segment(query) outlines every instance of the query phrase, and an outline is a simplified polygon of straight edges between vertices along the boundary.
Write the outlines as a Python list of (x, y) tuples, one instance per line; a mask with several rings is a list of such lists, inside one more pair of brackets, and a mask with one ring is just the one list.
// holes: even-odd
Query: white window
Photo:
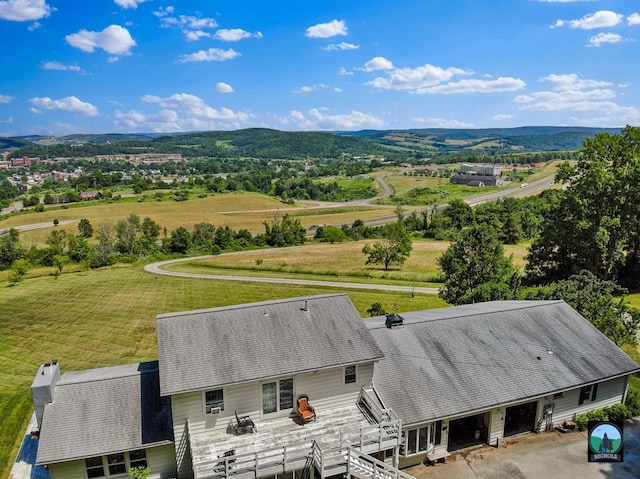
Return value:
[(144, 449), (133, 451), (89, 458), (85, 459), (86, 474), (88, 479), (118, 476), (124, 476), (132, 467), (147, 467), (146, 451)]
[(597, 398), (598, 384), (586, 386), (581, 388), (580, 392), (579, 401), (579, 405), (582, 405), (585, 401), (589, 401), (594, 402)]
[(441, 431), (442, 421), (437, 421), (437, 423), (415, 429), (408, 430), (406, 434), (405, 451), (404, 455), (406, 456), (423, 452), (428, 450), (430, 445), (439, 445), (441, 441)]
[(293, 377), (272, 382), (262, 384), (262, 413), (265, 414), (275, 413), (275, 412), (293, 408)]
[(103, 463), (103, 457), (93, 457), (85, 459), (85, 464), (87, 473), (87, 477), (90, 479), (95, 478), (104, 477), (105, 473)]
[(108, 468), (108, 472), (109, 476), (124, 474), (128, 471), (125, 462), (125, 457), (124, 453), (118, 453), (118, 454), (107, 455)]
[(347, 384), (355, 383), (356, 381), (356, 365), (350, 365), (345, 367), (344, 372), (344, 383)]
[(144, 449), (129, 452), (130, 468), (134, 468), (139, 467), (146, 468), (147, 464), (146, 453)]
[(218, 390), (205, 391), (205, 414), (211, 414), (213, 408), (219, 408), (219, 411), (224, 411), (224, 395), (222, 389), (216, 389)]

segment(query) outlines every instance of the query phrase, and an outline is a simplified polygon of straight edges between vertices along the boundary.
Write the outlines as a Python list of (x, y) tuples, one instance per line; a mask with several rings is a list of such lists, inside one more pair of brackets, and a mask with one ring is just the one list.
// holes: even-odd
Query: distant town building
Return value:
[(460, 169), (461, 170), (450, 177), (450, 184), (461, 184), (471, 186), (496, 186), (502, 184), (501, 173), (501, 169), (499, 166), (489, 165), (475, 165), (463, 164)]
[(11, 167), (22, 167), (29, 168), (33, 164), (40, 164), (40, 157), (36, 157), (32, 158), (24, 156), (21, 158), (14, 158), (10, 159)]

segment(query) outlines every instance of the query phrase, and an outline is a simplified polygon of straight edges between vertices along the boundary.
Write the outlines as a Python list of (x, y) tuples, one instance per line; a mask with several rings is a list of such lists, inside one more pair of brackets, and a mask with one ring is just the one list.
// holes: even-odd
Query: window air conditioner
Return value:
[(221, 407), (212, 407), (209, 414), (214, 415), (220, 414), (221, 410)]

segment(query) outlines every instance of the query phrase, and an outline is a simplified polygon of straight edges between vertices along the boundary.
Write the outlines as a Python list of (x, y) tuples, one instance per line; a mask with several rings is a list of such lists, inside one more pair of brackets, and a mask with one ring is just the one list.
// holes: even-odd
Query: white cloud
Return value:
[(46, 70), (69, 71), (77, 72), (81, 73), (84, 72), (82, 68), (76, 65), (65, 65), (59, 62), (55, 61), (50, 61), (42, 63), (42, 68)]
[(333, 90), (335, 93), (342, 93), (344, 92), (341, 88), (337, 87), (334, 87)]
[(83, 29), (76, 33), (68, 35), (65, 38), (70, 45), (83, 51), (92, 53), (97, 47), (113, 55), (131, 55), (130, 49), (137, 44), (131, 36), (127, 29), (118, 25), (111, 25), (99, 32), (90, 31)]
[(474, 128), (475, 125), (472, 123), (468, 123), (457, 120), (450, 120), (439, 118), (419, 118), (417, 117), (410, 120), (416, 123), (426, 123), (439, 128)]
[(233, 42), (248, 38), (262, 38), (263, 36), (261, 32), (252, 33), (246, 31), (242, 29), (219, 29), (213, 36), (214, 39), (230, 42)]
[(30, 103), (36, 107), (46, 110), (61, 110), (86, 116), (94, 116), (98, 115), (98, 109), (90, 103), (81, 101), (75, 95), (57, 100), (53, 100), (48, 97), (36, 97), (29, 100)]
[(12, 116), (10, 116), (5, 120), (0, 120), (0, 123), (11, 124), (15, 121), (14, 120)]
[(367, 62), (365, 64), (363, 71), (369, 72), (379, 70), (389, 70), (394, 68), (393, 63), (387, 59), (383, 57), (378, 56), (373, 58)]
[(330, 22), (326, 23), (320, 23), (307, 28), (306, 32), (306, 36), (310, 38), (328, 38), (339, 35), (347, 35), (347, 28), (343, 20), (337, 20), (335, 19)]
[(540, 78), (540, 81), (548, 81), (555, 84), (554, 90), (559, 91), (570, 91), (604, 87), (614, 85), (610, 82), (596, 80), (582, 79), (575, 73), (570, 74), (551, 74), (545, 77)]
[(494, 80), (468, 79), (448, 83), (424, 88), (417, 88), (415, 93), (450, 94), (475, 93), (491, 93), (513, 91), (520, 90), (526, 86), (525, 82), (519, 79), (510, 77), (500, 77)]
[(618, 34), (612, 33), (602, 33), (602, 32), (598, 34), (589, 38), (589, 43), (591, 46), (598, 47), (605, 43), (618, 43), (622, 41), (622, 36)]
[(491, 119), (495, 121), (499, 121), (511, 119), (515, 118), (515, 116), (510, 114), (498, 114), (491, 117)]
[(584, 125), (605, 126), (621, 126), (627, 124), (637, 123), (640, 119), (640, 112), (637, 108), (618, 105), (614, 100), (617, 96), (615, 90), (605, 87), (612, 86), (612, 83), (603, 81), (582, 79), (575, 74), (565, 74), (563, 75), (549, 75), (540, 79), (542, 81), (548, 81), (554, 84), (553, 90), (540, 91), (517, 96), (514, 101), (520, 104), (519, 110), (536, 111), (567, 111), (595, 113), (597, 116), (578, 118), (571, 118), (575, 123)]
[(375, 87), (388, 90), (404, 90), (421, 91), (426, 88), (434, 86), (449, 80), (455, 75), (470, 75), (472, 72), (453, 67), (445, 69), (428, 64), (423, 66), (415, 68), (400, 68), (389, 71), (387, 77), (378, 77), (366, 83)]
[(253, 115), (243, 112), (235, 112), (227, 108), (215, 109), (205, 103), (203, 99), (191, 94), (182, 93), (173, 95), (164, 98), (152, 95), (147, 95), (141, 98), (143, 102), (159, 105), (162, 109), (154, 114), (145, 114), (136, 110), (125, 112), (116, 109), (116, 126), (127, 130), (163, 132), (178, 131), (189, 131), (223, 129), (237, 129), (247, 126)]
[(218, 82), (216, 85), (216, 91), (220, 93), (232, 93), (235, 91), (234, 90), (231, 85), (228, 84), (223, 82)]
[(37, 20), (44, 17), (47, 17), (57, 9), (47, 4), (45, 0), (4, 0), (0, 2), (0, 19), (19, 22)]
[(323, 49), (328, 51), (343, 50), (351, 50), (358, 49), (360, 45), (357, 45), (345, 42), (342, 42), (338, 44), (331, 44), (325, 47), (323, 47)]
[(627, 17), (628, 26), (629, 25), (636, 25), (640, 24), (640, 13), (634, 13)]
[(142, 101), (148, 103), (156, 103), (165, 108), (170, 108), (176, 110), (182, 111), (192, 116), (215, 120), (229, 120), (245, 122), (249, 120), (250, 115), (243, 113), (236, 113), (227, 108), (215, 109), (207, 105), (202, 98), (190, 94), (182, 93), (163, 98), (151, 95), (142, 96)]
[(159, 18), (163, 28), (177, 28), (181, 30), (185, 36), (187, 40), (192, 41), (207, 37), (212, 37), (211, 33), (204, 30), (217, 27), (217, 23), (214, 18), (206, 17), (200, 17), (185, 15), (174, 16), (174, 7), (170, 6), (165, 8), (160, 7), (157, 11), (153, 12), (155, 16)]
[(185, 36), (188, 41), (195, 41), (200, 39), (201, 38), (209, 38), (213, 35), (211, 33), (203, 31), (204, 30), (186, 30), (188, 31), (184, 31)]
[(114, 0), (115, 4), (125, 9), (131, 8), (136, 9), (138, 5), (145, 2), (150, 0)]
[(306, 115), (299, 111), (295, 110), (291, 111), (288, 117), (281, 120), (286, 124), (292, 123), (305, 130), (350, 130), (366, 128), (380, 128), (385, 124), (382, 119), (353, 109), (350, 113), (341, 115), (328, 115), (323, 113), (317, 108), (313, 108), (308, 111)]
[(317, 90), (320, 89), (328, 88), (328, 86), (324, 84), (317, 84), (313, 85), (307, 85), (300, 87), (295, 90), (294, 89), (294, 93), (309, 93)]
[(8, 103), (14, 100), (15, 98), (11, 96), (7, 95), (0, 94), (0, 103)]
[(344, 67), (341, 67), (338, 72), (338, 75), (343, 76), (349, 76), (354, 75), (354, 72), (346, 70)]
[(585, 30), (601, 28), (609, 28), (617, 25), (623, 20), (623, 15), (609, 10), (602, 10), (591, 14), (588, 14), (579, 19), (569, 20), (570, 21), (563, 20), (559, 20), (551, 27), (561, 27), (568, 24), (570, 28), (575, 29), (585, 29)]
[(210, 48), (207, 50), (203, 50), (190, 54), (179, 55), (179, 63), (196, 62), (227, 61), (242, 55), (232, 49), (224, 50), (216, 48)]

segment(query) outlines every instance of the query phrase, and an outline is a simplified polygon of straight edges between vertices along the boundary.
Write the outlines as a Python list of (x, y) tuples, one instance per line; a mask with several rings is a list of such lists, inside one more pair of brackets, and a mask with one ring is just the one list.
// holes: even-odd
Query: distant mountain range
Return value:
[(91, 156), (97, 154), (108, 154), (142, 152), (169, 153), (181, 153), (185, 156), (205, 156), (279, 158), (290, 158), (294, 159), (336, 157), (343, 153), (354, 155), (377, 154), (393, 157), (438, 157), (442, 156), (576, 150), (582, 146), (585, 139), (604, 132), (612, 134), (619, 133), (620, 129), (573, 127), (530, 126), (517, 128), (489, 129), (420, 129), (398, 130), (366, 130), (351, 132), (288, 132), (259, 128), (241, 130), (164, 134), (80, 134), (57, 137), (48, 136), (0, 137), (0, 149), (20, 150), (15, 152), (29, 156)]

